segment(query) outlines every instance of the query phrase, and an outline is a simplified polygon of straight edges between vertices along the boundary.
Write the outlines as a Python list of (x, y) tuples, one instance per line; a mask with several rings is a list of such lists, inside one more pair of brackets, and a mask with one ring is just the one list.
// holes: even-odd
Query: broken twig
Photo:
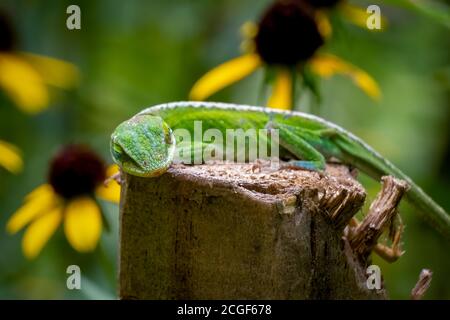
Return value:
[[(402, 197), (409, 187), (405, 181), (397, 179), (391, 176), (385, 176), (381, 178), (383, 184), (381, 190), (371, 205), (368, 213), (360, 224), (349, 234), (349, 242), (355, 253), (361, 261), (365, 262), (372, 251), (377, 245), (377, 241), (386, 227), (387, 227), (391, 224), (397, 213), (398, 206)], [(397, 236), (396, 243), (398, 243), (401, 232), (401, 226)], [(394, 252), (394, 254), (401, 255), (401, 251), (399, 252)]]
[(428, 289), (431, 283), (433, 273), (428, 269), (423, 269), (419, 275), (419, 279), (414, 288), (412, 289), (411, 294), (411, 299), (414, 300), (421, 300)]

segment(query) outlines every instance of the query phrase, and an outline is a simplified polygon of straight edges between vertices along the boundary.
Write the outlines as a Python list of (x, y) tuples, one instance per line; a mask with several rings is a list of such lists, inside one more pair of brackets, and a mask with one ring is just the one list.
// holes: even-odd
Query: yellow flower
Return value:
[(322, 77), (327, 78), (335, 74), (340, 74), (345, 75), (351, 78), (355, 84), (357, 86), (363, 90), (367, 95), (376, 100), (380, 98), (381, 94), (379, 87), (373, 78), (365, 72), (359, 69), (355, 66), (349, 63), (344, 61), (337, 57), (330, 54), (323, 54), (315, 56), (311, 59), (310, 64), (312, 71)]
[(23, 162), (20, 151), (17, 147), (11, 144), (4, 141), (0, 140), (0, 166), (4, 167), (4, 168), (12, 173), (18, 173), (22, 170), (23, 166)]
[(9, 233), (14, 234), (26, 226), (26, 230), (22, 239), (22, 249), (25, 256), (30, 259), (35, 258), (40, 252), (62, 222), (64, 226), (64, 232), (68, 241), (74, 249), (80, 252), (88, 252), (95, 249), (101, 234), (103, 222), (102, 212), (95, 199), (95, 195), (105, 200), (118, 203), (120, 196), (120, 186), (113, 180), (104, 183), (106, 177), (110, 177), (118, 172), (118, 167), (114, 165), (106, 169), (100, 158), (86, 147), (79, 145), (69, 145), (59, 152), (51, 163), (49, 175), (49, 182), (41, 185), (35, 189), (25, 197), (24, 203), (11, 217), (7, 223), (6, 228)]
[(65, 89), (73, 88), (78, 82), (79, 76), (78, 69), (72, 64), (61, 60), (40, 55), (22, 52), (15, 50), (15, 41), (14, 32), (9, 22), (6, 17), (0, 13), (0, 87), (14, 103), (20, 109), (28, 113), (36, 113), (43, 110), (48, 106), (50, 98), (49, 86)]
[(328, 28), (321, 25), (312, 14), (296, 1), (278, 1), (268, 8), (258, 25), (248, 23), (243, 26), (243, 32), (247, 36), (242, 45), (248, 52), (241, 56), (224, 63), (209, 71), (194, 84), (189, 95), (191, 100), (204, 100), (216, 92), (250, 75), (259, 68), (264, 66), (275, 74), (273, 88), (267, 104), (270, 108), (289, 109), (293, 108), (295, 85), (294, 77), (298, 72), (303, 76), (309, 71), (318, 76), (327, 78), (335, 74), (341, 74), (349, 76), (358, 87), (375, 100), (380, 98), (380, 91), (376, 82), (364, 71), (332, 55), (317, 52), (324, 42), (324, 29)]

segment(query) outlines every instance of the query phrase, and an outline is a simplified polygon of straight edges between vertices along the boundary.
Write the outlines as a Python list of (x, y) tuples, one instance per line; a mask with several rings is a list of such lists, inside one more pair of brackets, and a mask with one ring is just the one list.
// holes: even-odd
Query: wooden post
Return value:
[(326, 175), (303, 170), (287, 169), (274, 170), (263, 164), (229, 164), (225, 165), (172, 166), (167, 173), (157, 178), (141, 178), (124, 175), (122, 191), (120, 249), (120, 298), (125, 299), (381, 299), (386, 297), (385, 290), (369, 290), (366, 285), (365, 270), (343, 236), (345, 226), (364, 203), (365, 191), (344, 166), (328, 165)]

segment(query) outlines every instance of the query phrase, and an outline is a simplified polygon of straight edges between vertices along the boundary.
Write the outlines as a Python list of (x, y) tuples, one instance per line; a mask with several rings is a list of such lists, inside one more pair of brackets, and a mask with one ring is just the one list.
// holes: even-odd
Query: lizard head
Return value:
[(134, 175), (144, 177), (152, 177), (160, 175), (168, 169), (173, 160), (175, 147), (175, 138), (170, 128), (159, 116), (145, 115), (138, 115), (122, 123), (116, 128), (111, 137), (111, 154), (114, 162), (118, 164), (124, 172)]

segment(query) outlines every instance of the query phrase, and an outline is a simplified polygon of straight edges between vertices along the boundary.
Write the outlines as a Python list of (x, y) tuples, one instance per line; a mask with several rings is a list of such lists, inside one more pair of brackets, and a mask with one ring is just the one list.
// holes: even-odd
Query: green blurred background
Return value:
[[(79, 254), (69, 246), (60, 228), (36, 260), (28, 261), (23, 257), (20, 245), (22, 232), (12, 237), (4, 231), (7, 219), (20, 205), (25, 194), (46, 180), (49, 159), (65, 143), (78, 142), (90, 145), (110, 163), (108, 151), (109, 135), (117, 124), (147, 106), (170, 101), (185, 100), (193, 83), (207, 70), (239, 54), (239, 28), (246, 20), (257, 20), (269, 1), (216, 0), (128, 1), (108, 0), (84, 1), (1, 0), (0, 6), (12, 19), (20, 41), (19, 49), (71, 61), (79, 67), (82, 75), (80, 86), (71, 92), (60, 92), (49, 109), (35, 116), (30, 116), (20, 112), (4, 94), (0, 92), (0, 137), (20, 147), (24, 152), (25, 170), (21, 175), (13, 175), (0, 168), (0, 299), (117, 298), (118, 208), (105, 202), (101, 203), (111, 225), (111, 231), (103, 233), (101, 243), (92, 254)], [(378, 1), (370, 1), (380, 5), (382, 13), (389, 18), (389, 29), (384, 32), (371, 32), (343, 22), (326, 49), (368, 71), (380, 84), (384, 96), (379, 103), (373, 102), (355, 87), (348, 79), (338, 76), (320, 82), (324, 101), (317, 113), (354, 132), (391, 160), (427, 190), (432, 197), (450, 212), (450, 161), (449, 54), (448, 29), (425, 18), (399, 8), (389, 7)], [(407, 299), (421, 269), (430, 268), (435, 274), (426, 299), (450, 299), (450, 243), (421, 221), (408, 204), (402, 204), (401, 214), (406, 225), (404, 237), (405, 255), (396, 263), (388, 264), (374, 257), (374, 262), (380, 265), (391, 298)], [(252, 104), (256, 103), (262, 72), (257, 73), (214, 96), (211, 100)], [(79, 265), (82, 272), (82, 290), (69, 291), (66, 287), (66, 267), (73, 264)], [(75, 3), (81, 7), (81, 30), (66, 29), (66, 7)], [(369, 193), (368, 200), (373, 200), (380, 185), (362, 177)], [(309, 110), (308, 97), (304, 97), (299, 110)]]

